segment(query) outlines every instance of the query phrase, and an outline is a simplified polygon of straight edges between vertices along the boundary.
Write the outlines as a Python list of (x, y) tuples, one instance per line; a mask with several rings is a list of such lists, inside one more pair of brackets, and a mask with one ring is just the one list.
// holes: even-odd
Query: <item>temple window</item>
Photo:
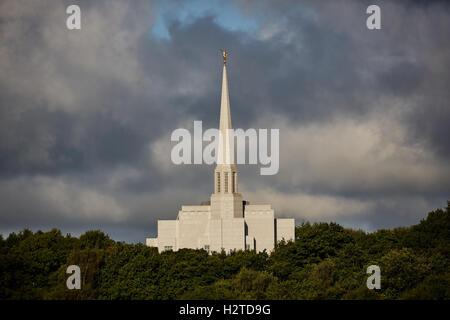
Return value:
[(220, 193), (221, 192), (220, 188), (221, 190), (220, 185), (221, 185), (220, 178), (220, 172), (218, 172), (216, 173), (217, 177), (217, 193)]
[(225, 173), (225, 193), (228, 193), (228, 173)]

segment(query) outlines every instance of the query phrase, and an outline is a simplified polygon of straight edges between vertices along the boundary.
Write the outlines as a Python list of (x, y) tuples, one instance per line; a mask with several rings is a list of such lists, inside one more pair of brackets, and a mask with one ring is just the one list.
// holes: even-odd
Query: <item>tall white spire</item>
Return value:
[(218, 159), (217, 164), (234, 164), (234, 149), (233, 138), (231, 130), (232, 128), (231, 119), (230, 104), (228, 87), (227, 72), (225, 62), (223, 67), (222, 88), (221, 96), (220, 119), (220, 126), (219, 124), (220, 133), (219, 146)]
[(217, 165), (214, 172), (214, 192), (211, 196), (211, 219), (218, 219), (242, 218), (244, 214), (242, 195), (238, 193), (238, 174), (234, 159), (234, 139), (232, 131), (230, 104), (228, 85), (226, 62), (227, 51), (222, 50), (224, 64), (223, 68), (220, 112), (219, 137), (218, 154)]
[(232, 128), (231, 121), (230, 106), (229, 95), (228, 87), (227, 72), (225, 63), (223, 67), (222, 88), (221, 97), (220, 120), (220, 130), (223, 131), (227, 129), (231, 129)]

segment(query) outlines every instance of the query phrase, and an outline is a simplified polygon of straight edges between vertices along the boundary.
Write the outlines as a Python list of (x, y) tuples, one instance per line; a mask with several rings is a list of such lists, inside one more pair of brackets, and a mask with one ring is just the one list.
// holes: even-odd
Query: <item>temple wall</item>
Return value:
[(274, 247), (275, 235), (274, 212), (270, 205), (245, 205), (245, 222), (247, 226), (247, 235), (254, 238), (254, 242), (255, 250), (258, 252), (265, 250), (268, 252), (272, 251)]
[(158, 239), (157, 243), (159, 252), (166, 250), (174, 250), (174, 251), (178, 250), (177, 240), (178, 220), (158, 220)]
[(277, 242), (281, 241), (283, 239), (286, 241), (291, 241), (289, 240), (295, 241), (295, 219), (294, 219), (288, 218), (290, 219), (276, 219), (276, 236)]
[(178, 221), (178, 232), (177, 236), (178, 240), (178, 249), (186, 248), (199, 249), (204, 248), (205, 242), (206, 241), (205, 236), (208, 232), (210, 213), (209, 206), (182, 206), (183, 210), (179, 212)]
[(158, 220), (158, 238), (148, 238), (145, 243), (149, 246), (158, 247), (160, 252), (171, 249), (175, 251), (183, 248), (202, 249), (219, 252), (223, 249), (227, 252), (231, 250), (255, 250), (259, 252), (266, 250), (269, 254), (274, 248), (275, 241), (288, 240), (295, 240), (295, 219), (274, 219), (274, 211), (270, 205), (246, 205), (244, 218), (211, 219), (211, 213), (210, 206), (183, 206), (176, 220)]
[(245, 250), (245, 223), (243, 218), (231, 218), (229, 219), (222, 219), (222, 245), (225, 251), (228, 252), (231, 250)]

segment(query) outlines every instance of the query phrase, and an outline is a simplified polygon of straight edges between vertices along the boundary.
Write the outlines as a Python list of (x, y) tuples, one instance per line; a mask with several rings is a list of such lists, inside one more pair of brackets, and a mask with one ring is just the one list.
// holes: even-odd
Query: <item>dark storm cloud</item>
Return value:
[[(137, 241), (154, 234), (157, 218), (175, 218), (181, 204), (198, 203), (207, 199), (210, 192), (212, 166), (175, 166), (170, 161), (170, 134), (175, 128), (192, 126), (192, 120), (203, 120), (204, 128), (216, 127), (218, 123), (221, 73), (220, 48), (230, 49), (228, 72), (230, 86), (233, 127), (281, 128), (280, 174), (270, 177), (259, 176), (259, 167), (241, 167), (241, 190), (252, 203), (265, 201), (273, 205), (278, 214), (313, 220), (336, 220), (349, 225), (369, 229), (414, 223), (429, 210), (443, 205), (450, 192), (450, 153), (449, 132), (450, 32), (449, 5), (441, 2), (382, 1), (382, 31), (368, 31), (365, 25), (367, 3), (360, 1), (281, 2), (240, 1), (235, 4), (242, 14), (256, 21), (257, 31), (235, 30), (218, 25), (211, 14), (181, 22), (174, 13), (157, 18), (158, 3), (143, 1), (77, 1), (82, 9), (82, 31), (71, 32), (65, 28), (65, 9), (69, 2), (35, 1), (26, 4), (10, 0), (0, 4), (0, 221), (3, 233), (25, 227), (42, 228), (59, 227), (68, 232), (80, 232), (94, 227), (111, 232), (116, 238)], [(170, 39), (161, 39), (151, 32), (156, 20), (165, 18)]]

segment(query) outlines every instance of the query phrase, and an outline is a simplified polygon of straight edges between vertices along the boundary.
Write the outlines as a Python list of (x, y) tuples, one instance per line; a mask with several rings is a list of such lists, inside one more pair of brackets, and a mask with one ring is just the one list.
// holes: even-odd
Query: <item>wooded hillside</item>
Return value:
[[(450, 201), (446, 209), (433, 211), (417, 225), (369, 233), (344, 228), (336, 223), (305, 223), (296, 228), (296, 242), (280, 243), (271, 255), (249, 251), (239, 251), (228, 255), (221, 253), (209, 255), (206, 251), (185, 249), (175, 252), (158, 253), (157, 249), (138, 244), (129, 244), (113, 241), (101, 231), (88, 231), (78, 238), (63, 234), (55, 228), (47, 232), (24, 230), (18, 234), (12, 233), (5, 239), (0, 236), (0, 299), (450, 299)], [(82, 279), (81, 290), (68, 290), (66, 286), (66, 267), (73, 264), (80, 266)], [(381, 267), (381, 290), (369, 290), (366, 286), (366, 268), (373, 264)]]

